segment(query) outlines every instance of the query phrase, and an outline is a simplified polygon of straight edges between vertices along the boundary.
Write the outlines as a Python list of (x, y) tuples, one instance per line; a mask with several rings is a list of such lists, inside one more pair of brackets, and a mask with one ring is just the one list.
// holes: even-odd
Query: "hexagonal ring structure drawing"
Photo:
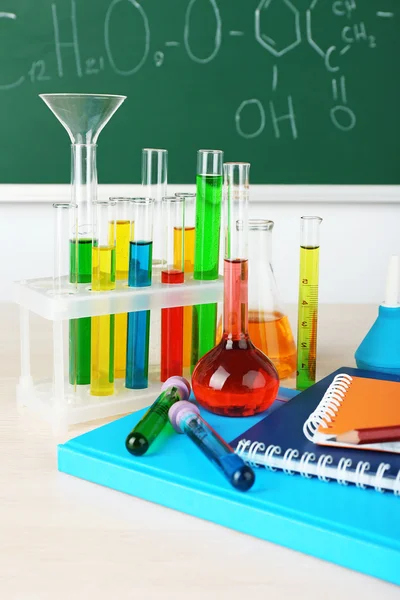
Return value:
[[(288, 0), (261, 0), (255, 12), (255, 33), (256, 39), (261, 45), (275, 56), (280, 57), (294, 48), (301, 43), (300, 16), (299, 10)], [(277, 44), (274, 39), (267, 35), (262, 29), (266, 29), (266, 22), (268, 19), (266, 12), (273, 1), (280, 1), (293, 15), (294, 34), (295, 38), (293, 42), (287, 46), (281, 49), (276, 49)]]

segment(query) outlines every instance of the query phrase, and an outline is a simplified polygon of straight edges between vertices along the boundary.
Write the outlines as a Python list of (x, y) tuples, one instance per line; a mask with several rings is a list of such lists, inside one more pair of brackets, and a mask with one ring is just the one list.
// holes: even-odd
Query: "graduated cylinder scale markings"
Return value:
[(302, 217), (301, 224), (300, 266), (299, 283), (298, 318), (297, 345), (297, 372), (296, 387), (300, 390), (306, 389), (314, 383), (316, 378), (317, 336), (318, 314), (319, 264), (319, 230), (322, 219), (318, 217)]

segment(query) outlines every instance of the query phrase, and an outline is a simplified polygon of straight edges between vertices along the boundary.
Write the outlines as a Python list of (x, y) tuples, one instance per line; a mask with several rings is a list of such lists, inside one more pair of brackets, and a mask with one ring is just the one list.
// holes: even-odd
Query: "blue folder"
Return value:
[[(381, 494), (373, 490), (363, 490), (353, 486), (345, 487), (333, 482), (329, 483), (260, 468), (256, 470), (256, 482), (253, 488), (245, 493), (234, 490), (221, 474), (186, 436), (175, 434), (169, 423), (146, 455), (137, 459), (126, 451), (124, 443), (127, 435), (146, 411), (142, 410), (79, 436), (58, 447), (58, 467), (60, 471), (230, 528), (308, 554), (393, 583), (400, 584), (400, 499), (391, 493)], [(226, 440), (231, 440), (265, 417), (265, 413), (254, 417), (232, 419), (218, 416), (202, 411), (205, 418)]]

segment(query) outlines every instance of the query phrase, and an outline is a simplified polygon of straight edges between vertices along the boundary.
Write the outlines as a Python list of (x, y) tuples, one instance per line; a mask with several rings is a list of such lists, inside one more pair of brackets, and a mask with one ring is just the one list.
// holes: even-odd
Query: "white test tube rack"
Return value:
[[(50, 424), (54, 434), (65, 433), (71, 426), (113, 416), (129, 413), (152, 403), (159, 393), (162, 385), (160, 381), (159, 339), (150, 351), (149, 387), (142, 390), (126, 389), (124, 380), (115, 380), (115, 393), (111, 396), (97, 397), (90, 395), (90, 385), (73, 386), (68, 382), (68, 356), (65, 323), (71, 319), (148, 310), (153, 311), (152, 316), (158, 317), (157, 325), (160, 329), (160, 309), (221, 302), (223, 295), (223, 280), (203, 282), (191, 280), (179, 285), (164, 285), (157, 283), (145, 288), (130, 288), (125, 284), (117, 284), (117, 290), (99, 293), (89, 291), (91, 286), (81, 285), (76, 293), (68, 295), (55, 295), (53, 278), (44, 278), (15, 283), (16, 301), (20, 308), (21, 373), (16, 392), (17, 405), (20, 410), (28, 409)], [(47, 379), (36, 380), (31, 374), (31, 353), (36, 350), (30, 346), (30, 312), (52, 322), (52, 338), (53, 364)]]

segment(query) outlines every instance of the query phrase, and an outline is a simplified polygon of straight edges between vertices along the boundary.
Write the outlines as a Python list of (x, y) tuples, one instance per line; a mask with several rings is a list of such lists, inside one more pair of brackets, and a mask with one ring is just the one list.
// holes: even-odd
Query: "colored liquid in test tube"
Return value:
[[(94, 203), (95, 216), (94, 223), (94, 236), (92, 256), (92, 293), (103, 292), (115, 289), (115, 268), (116, 264), (115, 257), (115, 212), (116, 204), (115, 201)], [(115, 319), (114, 314), (92, 317), (91, 334), (91, 375), (90, 394), (96, 396), (108, 396), (114, 394), (114, 335)]]
[[(153, 218), (154, 200), (150, 198), (132, 198), (131, 205), (132, 225), (129, 258), (129, 274), (128, 283), (129, 287), (147, 287), (152, 285)], [(128, 320), (126, 354), (126, 373), (125, 384), (128, 389), (143, 389), (148, 387), (149, 353), (150, 323), (150, 310), (132, 312), (128, 314)]]
[(320, 230), (321, 218), (314, 216), (301, 218), (300, 261), (299, 288), (298, 318), (297, 353), (297, 371), (296, 388), (303, 391), (315, 383), (316, 377), (317, 335), (318, 312), (319, 266)]
[[(222, 172), (223, 152), (219, 150), (199, 150), (197, 159), (196, 196), (196, 229), (194, 275), (194, 280), (214, 280), (218, 278), (221, 216), (222, 190), (223, 179)], [(213, 348), (216, 342), (217, 304), (194, 305), (193, 310), (193, 325), (191, 366), (192, 370), (200, 358), (206, 353)]]
[[(131, 231), (130, 212), (130, 198), (119, 197), (111, 199), (116, 201), (116, 278), (117, 282), (127, 282), (128, 278), (129, 264), (129, 247)], [(127, 330), (127, 313), (120, 313), (115, 315), (115, 355), (114, 359), (115, 365), (115, 378), (125, 378), (126, 368), (126, 352)]]
[(172, 425), (178, 433), (185, 433), (215, 466), (219, 469), (234, 488), (240, 491), (246, 491), (250, 489), (254, 483), (255, 479), (254, 471), (248, 466), (244, 462), (242, 458), (235, 454), (233, 450), (200, 415), (198, 407), (190, 402), (184, 401), (178, 401), (169, 410), (169, 418)]
[[(164, 239), (165, 253), (165, 263), (161, 275), (162, 284), (176, 285), (184, 283), (185, 213), (185, 198), (175, 196), (163, 198), (163, 216), (165, 231)], [(172, 376), (177, 375), (181, 376), (183, 372), (183, 320), (184, 314), (183, 307), (176, 307), (161, 310), (161, 382)], [(180, 245), (183, 251), (176, 253), (175, 248), (178, 243), (177, 239), (180, 233)]]
[(182, 377), (171, 377), (161, 387), (161, 393), (139, 422), (127, 436), (125, 444), (128, 451), (135, 456), (140, 456), (146, 453), (151, 445), (161, 432), (168, 421), (168, 412), (172, 405), (181, 400), (185, 400), (189, 398), (191, 389), (187, 380)]
[[(82, 385), (90, 383), (91, 329), (91, 317), (76, 319), (69, 320), (69, 382), (73, 385)], [(70, 241), (70, 283), (87, 284), (91, 283), (92, 267), (92, 238), (75, 238)]]
[[(184, 240), (182, 238), (182, 231), (178, 228), (174, 228), (174, 264), (178, 266), (181, 264), (182, 256), (183, 251), (184, 270), (185, 275), (191, 277), (194, 271), (195, 235), (195, 205), (196, 193), (176, 193), (176, 197), (183, 197), (185, 201), (185, 223)], [(183, 309), (183, 328), (184, 332), (183, 345), (183, 368), (190, 368), (191, 362), (192, 338), (192, 322), (193, 306), (185, 306)], [(184, 249), (182, 245), (183, 240), (184, 242)]]

